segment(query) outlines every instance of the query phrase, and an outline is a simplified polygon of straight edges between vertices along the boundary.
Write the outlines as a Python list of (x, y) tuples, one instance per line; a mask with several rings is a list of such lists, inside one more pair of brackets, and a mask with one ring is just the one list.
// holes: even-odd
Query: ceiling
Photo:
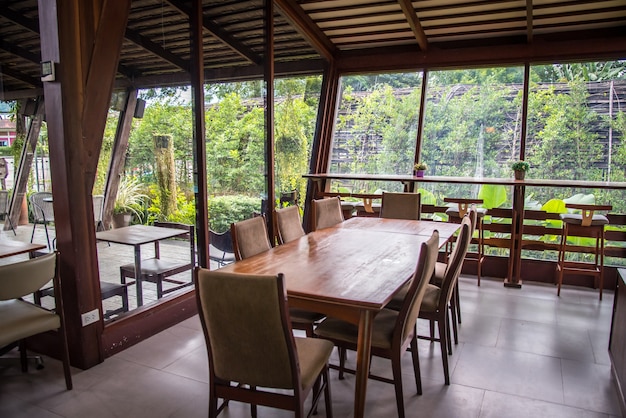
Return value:
[[(626, 0), (568, 1), (564, 0), (347, 0), (275, 0), (274, 33), (276, 74), (294, 74), (321, 71), (329, 61), (340, 62), (352, 71), (425, 65), (429, 62), (453, 65), (450, 56), (463, 56), (462, 51), (467, 51), (465, 63), (497, 62), (510, 51), (525, 51), (508, 60), (532, 60), (535, 55), (548, 59), (567, 49), (565, 56), (593, 57), (594, 51), (600, 56), (626, 57)], [(118, 86), (131, 85), (139, 87), (188, 83), (190, 61), (189, 12), (192, 2), (181, 0), (133, 0), (118, 68)], [(207, 80), (248, 79), (262, 75), (264, 51), (264, 0), (203, 0), (204, 65)], [(36, 0), (0, 0), (0, 83), (5, 99), (34, 94), (41, 91), (39, 26)]]

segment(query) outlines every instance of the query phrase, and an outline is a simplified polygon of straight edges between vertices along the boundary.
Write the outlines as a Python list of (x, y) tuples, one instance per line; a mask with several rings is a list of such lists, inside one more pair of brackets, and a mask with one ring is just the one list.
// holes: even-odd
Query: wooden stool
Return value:
[[(477, 223), (472, 225), (472, 238), (474, 231), (478, 230), (477, 243), (478, 247), (476, 256), (468, 252), (465, 260), (477, 261), (477, 285), (480, 286), (480, 282), (482, 269), (482, 264), (484, 260), (484, 227), (483, 219), (487, 212), (487, 209), (481, 208), (475, 208), (477, 213)], [(457, 207), (451, 207), (446, 210), (449, 222), (459, 223), (469, 210), (472, 205), (480, 204), (484, 203), (482, 199), (444, 198), (444, 202), (451, 203), (456, 203)], [(473, 237), (471, 241), (475, 241)]]
[[(557, 294), (559, 297), (564, 273), (570, 273), (593, 276), (597, 283), (593, 283), (599, 287), (599, 299), (602, 300), (603, 283), (604, 251), (604, 227), (610, 222), (606, 216), (598, 214), (594, 214), (594, 211), (608, 211), (612, 210), (612, 205), (566, 204), (566, 208), (577, 209), (581, 210), (582, 214), (561, 214), (560, 217), (563, 222), (563, 226), (557, 264)], [(576, 246), (567, 243), (568, 236), (585, 237), (595, 238), (594, 263), (570, 261), (565, 261), (565, 254), (568, 249)]]

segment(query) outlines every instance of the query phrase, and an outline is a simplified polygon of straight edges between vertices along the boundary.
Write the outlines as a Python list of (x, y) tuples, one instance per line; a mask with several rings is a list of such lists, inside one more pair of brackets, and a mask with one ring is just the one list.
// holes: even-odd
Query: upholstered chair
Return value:
[(421, 195), (418, 193), (397, 193), (383, 192), (380, 216), (381, 218), (415, 220), (419, 220), (421, 215)]
[(339, 197), (332, 197), (330, 198), (314, 200), (312, 201), (313, 215), (313, 230), (328, 228), (344, 221), (344, 219), (341, 204)]

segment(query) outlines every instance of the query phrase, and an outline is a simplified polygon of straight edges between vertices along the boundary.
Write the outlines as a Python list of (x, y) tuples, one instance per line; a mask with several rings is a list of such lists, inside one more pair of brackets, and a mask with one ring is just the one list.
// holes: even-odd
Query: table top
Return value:
[(187, 234), (188, 231), (180, 229), (168, 228), (145, 225), (131, 225), (131, 226), (102, 231), (96, 233), (96, 239), (120, 244), (133, 245), (139, 245)]
[[(352, 218), (339, 225), (310, 233), (297, 240), (275, 247), (268, 251), (223, 267), (223, 271), (258, 274), (284, 274), (288, 294), (290, 301), (294, 298), (373, 310), (381, 310), (399, 289), (412, 277), (416, 267), (421, 245), (431, 236), (424, 231), (440, 229), (440, 242), (441, 246), (459, 228), (458, 224), (439, 223), (427, 221), (410, 221), (373, 218)], [(405, 227), (413, 223), (413, 229)]]
[(21, 241), (6, 239), (2, 239), (0, 242), (0, 258), (3, 258), (21, 254), (39, 250), (47, 248), (45, 244), (30, 243)]

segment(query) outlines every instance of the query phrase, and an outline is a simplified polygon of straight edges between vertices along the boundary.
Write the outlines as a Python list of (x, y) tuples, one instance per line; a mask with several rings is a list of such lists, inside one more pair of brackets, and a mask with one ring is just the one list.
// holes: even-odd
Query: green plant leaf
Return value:
[(506, 203), (507, 199), (506, 189), (505, 186), (499, 185), (490, 185), (486, 184), (481, 186), (478, 194), (478, 198), (483, 200), (483, 207), (490, 209), (499, 207), (505, 203)]
[(544, 204), (541, 208), (541, 210), (551, 213), (567, 213), (567, 210), (565, 206), (565, 201), (564, 201), (560, 199), (550, 199), (549, 201)]

